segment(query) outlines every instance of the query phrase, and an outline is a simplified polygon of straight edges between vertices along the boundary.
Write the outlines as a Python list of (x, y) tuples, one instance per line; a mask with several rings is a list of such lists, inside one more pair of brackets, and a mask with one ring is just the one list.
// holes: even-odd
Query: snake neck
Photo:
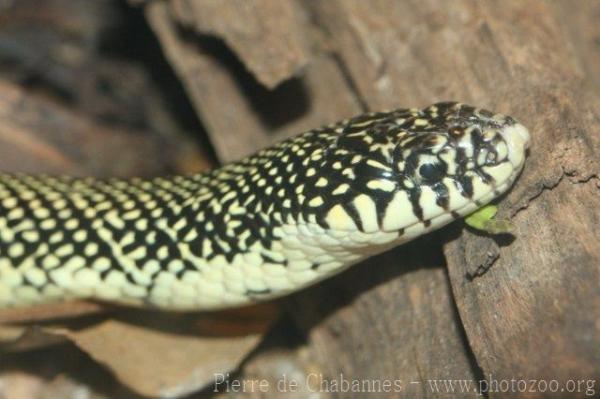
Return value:
[(335, 130), (309, 133), (212, 172), (191, 176), (175, 176), (167, 178), (125, 180), (16, 175), (0, 175), (0, 306), (25, 305), (71, 298), (91, 298), (137, 305), (146, 305), (171, 309), (210, 309), (238, 305), (284, 294), (314, 282), (354, 262), (363, 256), (340, 236), (326, 234), (319, 207), (303, 194), (317, 170), (305, 161), (317, 162), (335, 139)]

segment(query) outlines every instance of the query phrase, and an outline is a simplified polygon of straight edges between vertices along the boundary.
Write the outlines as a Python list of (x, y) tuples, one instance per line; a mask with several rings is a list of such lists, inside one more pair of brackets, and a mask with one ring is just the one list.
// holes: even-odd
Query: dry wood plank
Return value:
[[(517, 73), (504, 76), (518, 94), (510, 104), (520, 109), (521, 119), (533, 131), (533, 144), (526, 169), (517, 186), (503, 204), (504, 215), (512, 217), (518, 227), (513, 242), (496, 244), (485, 239), (464, 235), (446, 248), (453, 290), (470, 343), (485, 375), (501, 381), (521, 377), (555, 379), (564, 384), (569, 380), (583, 381), (583, 393), (600, 375), (600, 257), (597, 210), (600, 205), (598, 152), (600, 148), (598, 125), (600, 121), (598, 87), (590, 86), (595, 78), (584, 72), (592, 70), (593, 56), (578, 54), (575, 50), (587, 47), (568, 39), (575, 36), (560, 21), (563, 8), (560, 3), (530, 2), (527, 8), (517, 2), (509, 6), (490, 3), (484, 9), (491, 31), (508, 67)], [(470, 279), (466, 277), (487, 261), (490, 253), (497, 259), (483, 275)], [(584, 29), (592, 28), (592, 19), (587, 19)]]
[[(224, 41), (244, 63), (260, 83), (269, 89), (273, 89), (284, 81), (295, 75), (306, 66), (312, 56), (309, 47), (309, 38), (306, 34), (306, 17), (302, 8), (294, 0), (266, 0), (252, 1), (236, 0), (225, 2), (216, 2), (209, 0), (192, 1), (188, 0), (176, 0), (172, 2), (173, 17), (185, 26), (200, 34), (216, 36)], [(258, 41), (261, 45), (257, 46)]]
[[(176, 21), (172, 19), (169, 4), (155, 1), (146, 6), (147, 18), (158, 37), (166, 54), (185, 86), (198, 114), (204, 123), (221, 161), (227, 162), (251, 154), (260, 148), (280, 139), (340, 118), (352, 116), (360, 110), (360, 106), (337, 69), (335, 61), (329, 56), (316, 57), (307, 68), (303, 77), (289, 80), (273, 91), (268, 91), (245, 72), (238, 59), (217, 43), (192, 35), (182, 33)], [(231, 18), (229, 22), (233, 27), (245, 21)], [(261, 40), (255, 40), (256, 46), (260, 47)], [(271, 18), (280, 18), (276, 13)]]
[(15, 172), (107, 176), (153, 175), (164, 172), (168, 167), (170, 161), (163, 142), (154, 137), (132, 129), (111, 129), (92, 122), (51, 101), (46, 101), (31, 95), (20, 87), (0, 80), (0, 121), (0, 169), (4, 172)]

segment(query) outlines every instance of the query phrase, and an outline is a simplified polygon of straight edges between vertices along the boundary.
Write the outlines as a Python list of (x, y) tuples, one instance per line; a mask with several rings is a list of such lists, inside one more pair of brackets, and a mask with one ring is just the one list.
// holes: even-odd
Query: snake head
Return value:
[(499, 196), (510, 187), (522, 169), (530, 139), (527, 129), (511, 117), (456, 102), (436, 103), (423, 109), (404, 109), (383, 113), (372, 113), (347, 121), (336, 143), (336, 152), (345, 151), (352, 167), (351, 185), (355, 192), (365, 193), (367, 198), (373, 199), (378, 223), (361, 223), (372, 227), (370, 231), (395, 231), (433, 229), (461, 216), (468, 214)]
[(396, 173), (402, 177), (406, 188), (416, 185), (423, 186), (435, 186), (446, 179), (451, 179), (464, 196), (474, 200), (485, 192), (513, 180), (523, 167), (526, 152), (530, 139), (527, 129), (510, 117), (459, 103), (438, 103), (421, 110), (407, 118), (397, 119), (399, 129), (396, 135), (397, 144), (391, 162)]

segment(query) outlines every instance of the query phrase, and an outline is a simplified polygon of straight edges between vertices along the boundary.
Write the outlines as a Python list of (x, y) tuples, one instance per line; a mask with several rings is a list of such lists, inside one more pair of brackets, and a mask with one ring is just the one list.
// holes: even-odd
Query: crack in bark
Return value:
[(594, 173), (584, 177), (577, 179), (576, 176), (575, 172), (571, 172), (569, 173), (565, 173), (565, 175), (569, 177), (572, 184), (585, 184), (591, 181), (592, 180), (597, 180), (598, 182), (599, 187), (600, 185), (600, 177), (599, 175)]
[(338, 54), (333, 51), (331, 54), (334, 60), (340, 71), (342, 77), (346, 83), (350, 92), (351, 92), (362, 112), (368, 112), (369, 110), (368, 102), (366, 100), (361, 94), (357, 85), (353, 78), (351, 73), (346, 65)]
[(567, 174), (563, 171), (557, 179), (553, 182), (548, 183), (542, 182), (540, 188), (536, 190), (536, 192), (526, 200), (525, 204), (516, 209), (510, 214), (510, 218), (513, 218), (522, 211), (528, 208), (529, 204), (544, 193), (546, 191), (551, 191), (559, 185), (566, 175)]
[(542, 183), (540, 188), (531, 196), (527, 199), (525, 204), (520, 206), (511, 213), (510, 217), (513, 218), (522, 211), (528, 208), (529, 204), (537, 198), (547, 191), (551, 191), (561, 184), (561, 182), (566, 179), (573, 184), (585, 184), (590, 182), (593, 180), (597, 181), (597, 187), (600, 188), (600, 177), (597, 173), (592, 173), (584, 177), (580, 178), (576, 178), (577, 174), (576, 171), (571, 172), (567, 172), (563, 170), (559, 177), (555, 181), (548, 184), (543, 182)]
[[(339, 53), (333, 49), (335, 46), (328, 43), (326, 52), (331, 56), (338, 68), (341, 76), (347, 86), (349, 91), (354, 98), (362, 113), (369, 111), (369, 107), (368, 102), (360, 92), (358, 85), (353, 77), (351, 72)], [(306, 5), (308, 6), (304, 8), (308, 16), (310, 23), (316, 29), (320, 30), (329, 42), (332, 34), (328, 26), (321, 21), (314, 8), (309, 4)]]
[(477, 267), (474, 271), (466, 271), (465, 276), (468, 281), (471, 282), (477, 278), (482, 276), (486, 274), (500, 257), (500, 252), (496, 251), (495, 253), (488, 251), (487, 256), (484, 262)]

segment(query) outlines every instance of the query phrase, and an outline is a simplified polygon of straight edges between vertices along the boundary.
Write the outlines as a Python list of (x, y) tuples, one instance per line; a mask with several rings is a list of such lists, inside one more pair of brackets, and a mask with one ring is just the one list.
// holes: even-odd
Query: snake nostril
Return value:
[(450, 128), (449, 127), (448, 132), (450, 136), (458, 139), (464, 135), (464, 128), (463, 128), (459, 126), (454, 126)]

